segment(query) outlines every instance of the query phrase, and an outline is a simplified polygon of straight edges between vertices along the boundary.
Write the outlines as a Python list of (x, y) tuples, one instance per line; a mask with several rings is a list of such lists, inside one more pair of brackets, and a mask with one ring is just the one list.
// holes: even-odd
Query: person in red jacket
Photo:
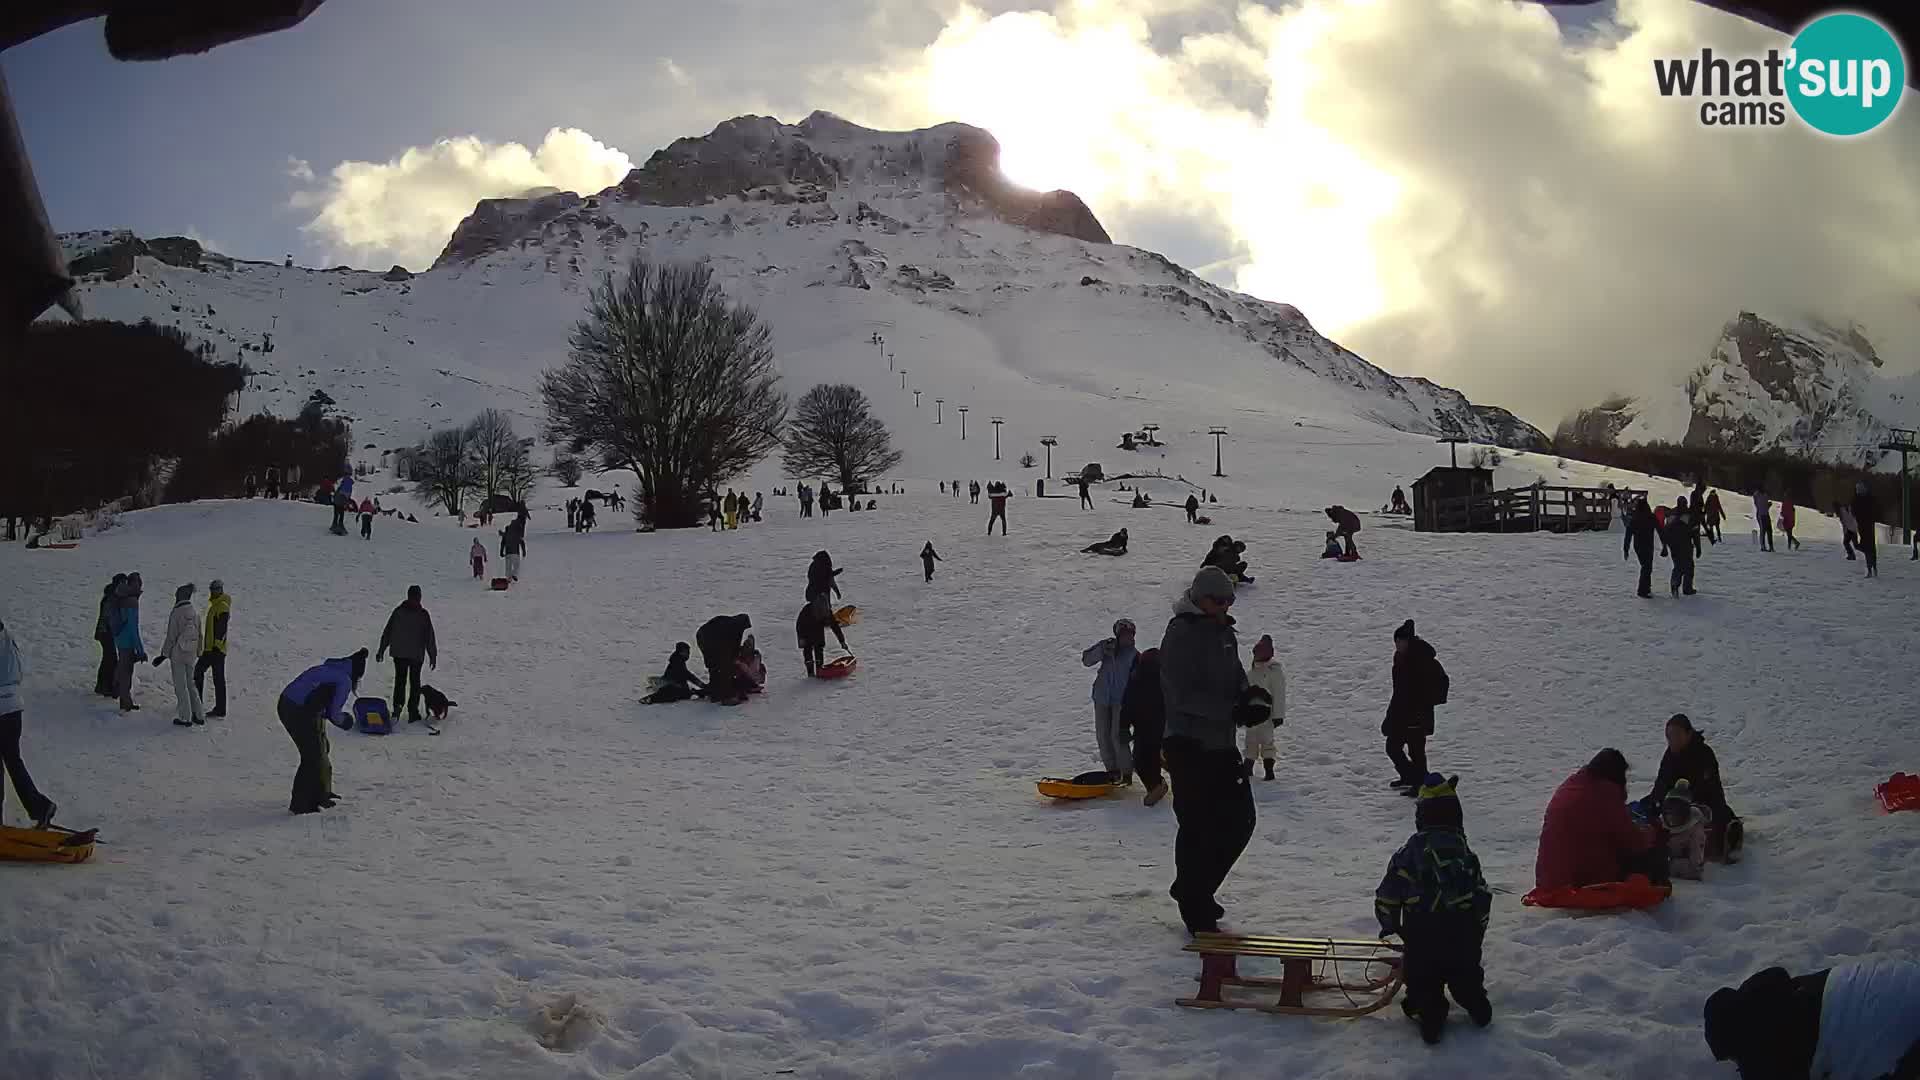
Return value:
[(1652, 831), (1634, 822), (1626, 803), (1627, 761), (1618, 749), (1606, 748), (1560, 785), (1547, 806), (1538, 848), (1535, 884), (1540, 889), (1576, 887), (1622, 880), (1631, 873), (1642, 873), (1657, 884), (1668, 880), (1663, 848), (1655, 845)]

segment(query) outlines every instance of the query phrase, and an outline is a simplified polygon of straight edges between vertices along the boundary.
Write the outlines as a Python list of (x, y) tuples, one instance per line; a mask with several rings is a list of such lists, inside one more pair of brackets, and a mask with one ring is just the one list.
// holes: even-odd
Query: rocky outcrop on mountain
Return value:
[[(136, 256), (148, 256), (170, 265), (191, 269), (203, 269), (203, 260), (207, 255), (198, 241), (185, 237), (162, 237), (145, 240), (125, 232), (111, 242), (95, 248), (69, 261), (68, 273), (75, 278), (91, 274), (103, 274), (107, 281), (117, 281), (132, 273)], [(216, 261), (231, 263), (222, 256), (215, 256)]]
[(1555, 445), (1574, 446), (1617, 446), (1620, 433), (1637, 417), (1637, 402), (1633, 397), (1616, 395), (1593, 407), (1580, 410), (1562, 422), (1555, 430), (1554, 439)]
[(471, 214), (457, 226), (446, 247), (435, 261), (434, 268), (451, 263), (468, 262), (495, 251), (510, 247), (527, 235), (538, 232), (551, 222), (583, 207), (582, 197), (570, 192), (559, 192), (533, 198), (503, 198), (482, 200)]
[(999, 143), (986, 131), (963, 124), (947, 124), (908, 133), (881, 132), (855, 125), (829, 113), (815, 112), (797, 125), (786, 125), (771, 117), (745, 116), (724, 122), (705, 137), (677, 139), (623, 179), (616, 189), (624, 198), (657, 205), (694, 206), (729, 197), (769, 199), (778, 202), (817, 202), (849, 184), (888, 180), (903, 183), (925, 182), (967, 204), (1026, 228), (1103, 244), (1112, 240), (1085, 204), (1070, 191), (1032, 192), (1010, 184), (999, 171)]
[(1576, 414), (1560, 430), (1590, 445), (1661, 442), (1742, 452), (1785, 451), (1836, 462), (1870, 466), (1882, 458), (1876, 444), (1884, 440), (1889, 426), (1914, 419), (1908, 396), (1913, 377), (1888, 377), (1874, 345), (1857, 326), (1838, 327), (1818, 320), (1776, 321), (1753, 312), (1741, 312), (1726, 325), (1706, 360), (1686, 373), (1670, 390), (1638, 399), (1615, 399)]

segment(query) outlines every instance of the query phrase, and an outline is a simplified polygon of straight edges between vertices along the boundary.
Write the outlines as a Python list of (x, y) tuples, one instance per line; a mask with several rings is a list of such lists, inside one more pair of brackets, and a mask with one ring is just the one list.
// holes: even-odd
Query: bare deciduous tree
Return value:
[(584, 474), (584, 467), (578, 457), (565, 450), (561, 450), (556, 455), (549, 469), (550, 474), (564, 485), (570, 488), (578, 486)]
[(458, 516), (462, 511), (465, 499), (476, 486), (477, 470), (472, 452), (467, 428), (448, 428), (435, 432), (410, 454), (410, 474), (421, 496), (444, 507), (449, 515)]
[(797, 477), (833, 475), (845, 490), (853, 491), (899, 464), (903, 455), (892, 448), (886, 426), (871, 414), (866, 396), (857, 388), (847, 384), (819, 384), (800, 397), (787, 436), (783, 461), (787, 474)]
[(585, 318), (572, 330), (568, 361), (543, 374), (541, 388), (548, 409), (547, 437), (593, 455), (604, 470), (631, 469), (640, 479), (636, 515), (658, 527), (688, 527), (702, 522), (704, 492), (739, 476), (778, 445), (788, 407), (774, 367), (770, 332), (750, 306), (728, 303), (706, 264), (655, 264), (636, 256), (622, 276), (606, 275), (592, 293)]
[(475, 484), (483, 498), (496, 494), (510, 494), (503, 482), (502, 467), (517, 450), (522, 461), (526, 460), (510, 417), (499, 410), (490, 408), (481, 413), (467, 426), (467, 438), (476, 469)]

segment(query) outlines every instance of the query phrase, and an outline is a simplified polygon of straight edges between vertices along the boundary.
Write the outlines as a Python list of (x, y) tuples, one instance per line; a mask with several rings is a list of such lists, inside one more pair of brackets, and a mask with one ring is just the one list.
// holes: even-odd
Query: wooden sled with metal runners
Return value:
[[(1389, 1005), (1403, 985), (1401, 946), (1394, 941), (1200, 933), (1183, 950), (1201, 954), (1202, 965), (1197, 996), (1176, 1000), (1179, 1005), (1192, 1008), (1245, 1009), (1278, 1014), (1333, 1017), (1355, 1017), (1369, 1014)], [(1239, 975), (1236, 960), (1241, 957), (1281, 960), (1283, 975), (1277, 979)], [(1309, 993), (1344, 995), (1347, 1005), (1313, 1005), (1304, 1000)], [(1278, 990), (1278, 997), (1233, 996), (1228, 989)]]

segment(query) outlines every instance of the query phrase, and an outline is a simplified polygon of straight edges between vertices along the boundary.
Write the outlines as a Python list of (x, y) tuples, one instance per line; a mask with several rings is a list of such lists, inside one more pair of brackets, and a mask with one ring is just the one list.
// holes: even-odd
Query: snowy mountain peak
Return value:
[(483, 200), (458, 227), (434, 266), (469, 262), (545, 231), (557, 219), (589, 203), (613, 202), (668, 207), (700, 207), (727, 200), (781, 204), (824, 204), (832, 193), (856, 191), (894, 197), (922, 193), (950, 197), (960, 211), (985, 213), (1024, 228), (1107, 245), (1111, 238), (1079, 197), (1068, 191), (1033, 192), (1011, 184), (999, 171), (1000, 144), (985, 130), (954, 122), (909, 132), (886, 132), (859, 126), (828, 112), (816, 111), (794, 126), (766, 116), (742, 116), (723, 122), (706, 136), (682, 138), (654, 154), (618, 184), (585, 200), (575, 193), (535, 191), (516, 198)]
[(1915, 419), (1916, 408), (1906, 400), (1915, 388), (1913, 377), (1888, 378), (1881, 374), (1885, 364), (1862, 328), (1852, 325), (1840, 327), (1817, 318), (1777, 319), (1744, 310), (1726, 323), (1706, 360), (1683, 375), (1670, 390), (1639, 400), (1614, 400), (1577, 414), (1561, 428), (1594, 442), (1677, 442), (1683, 445), (1755, 452), (1781, 449), (1830, 460), (1871, 466), (1883, 457), (1877, 446), (1890, 426)]

